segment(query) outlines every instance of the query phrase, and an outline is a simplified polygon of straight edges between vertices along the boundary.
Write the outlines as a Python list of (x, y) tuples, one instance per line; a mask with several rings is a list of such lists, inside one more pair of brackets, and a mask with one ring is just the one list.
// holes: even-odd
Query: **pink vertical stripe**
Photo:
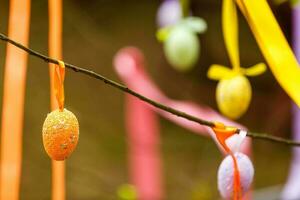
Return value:
[[(163, 193), (161, 175), (161, 168), (159, 144), (159, 126), (157, 117), (154, 111), (151, 109), (143, 102), (130, 95), (126, 95), (126, 127), (128, 135), (129, 163), (131, 181), (137, 189), (139, 200), (157, 200), (162, 199)], [(141, 64), (139, 61), (142, 55), (135, 49), (131, 48), (127, 48), (120, 51), (116, 57), (116, 62), (121, 63), (123, 72), (126, 73), (127, 69), (130, 69), (131, 65), (125, 55), (129, 55), (137, 63)]]

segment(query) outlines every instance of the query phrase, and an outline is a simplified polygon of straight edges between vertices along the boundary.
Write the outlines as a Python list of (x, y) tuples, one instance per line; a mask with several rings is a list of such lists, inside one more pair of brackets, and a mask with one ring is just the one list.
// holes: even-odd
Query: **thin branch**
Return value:
[[(89, 70), (85, 68), (79, 67), (71, 64), (65, 63), (66, 68), (72, 69), (73, 71), (78, 72), (99, 80), (103, 81), (104, 83), (123, 91), (124, 92), (130, 94), (151, 105), (155, 107), (177, 116), (198, 123), (198, 124), (210, 127), (214, 127), (214, 122), (199, 118), (165, 105), (161, 104), (138, 93), (121, 84), (103, 76), (93, 71)], [(7, 42), (25, 51), (30, 54), (43, 60), (48, 63), (58, 64), (57, 60), (44, 55), (25, 46), (9, 38), (5, 34), (0, 33), (0, 40)], [(247, 135), (248, 137), (265, 140), (273, 142), (280, 143), (293, 146), (300, 146), (300, 142), (266, 134), (255, 133), (249, 131)]]

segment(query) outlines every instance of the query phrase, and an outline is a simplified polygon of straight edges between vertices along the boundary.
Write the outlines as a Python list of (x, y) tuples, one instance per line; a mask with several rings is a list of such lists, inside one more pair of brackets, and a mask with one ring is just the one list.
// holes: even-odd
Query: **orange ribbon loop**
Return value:
[(236, 200), (240, 200), (241, 198), (241, 192), (240, 175), (238, 167), (238, 164), (233, 152), (231, 150), (227, 145), (226, 142), (227, 139), (237, 133), (238, 129), (236, 127), (232, 127), (226, 126), (222, 123), (220, 122), (215, 122), (214, 125), (214, 127), (212, 127), (213, 130), (216, 135), (217, 139), (228, 154), (232, 157), (233, 161), (234, 168), (233, 193), (233, 199)]
[(223, 123), (219, 122), (215, 122), (214, 125), (213, 130), (216, 135), (217, 139), (220, 143), (227, 153), (231, 153), (231, 151), (227, 145), (225, 141), (230, 137), (235, 134), (236, 134), (238, 129), (234, 127), (225, 126)]
[(55, 65), (54, 78), (54, 90), (56, 98), (58, 103), (59, 109), (60, 110), (62, 111), (64, 108), (64, 88), (65, 70), (65, 65), (63, 61), (58, 61), (58, 65)]

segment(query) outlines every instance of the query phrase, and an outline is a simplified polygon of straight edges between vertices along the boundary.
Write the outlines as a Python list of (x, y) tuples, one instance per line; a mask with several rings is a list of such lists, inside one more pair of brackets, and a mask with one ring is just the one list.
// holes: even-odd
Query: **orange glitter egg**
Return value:
[(79, 136), (79, 124), (77, 119), (75, 115), (71, 112), (66, 109), (62, 111), (57, 109), (48, 114), (44, 122), (42, 131), (44, 148), (49, 156), (54, 160), (62, 161), (69, 157), (76, 147), (78, 142)]

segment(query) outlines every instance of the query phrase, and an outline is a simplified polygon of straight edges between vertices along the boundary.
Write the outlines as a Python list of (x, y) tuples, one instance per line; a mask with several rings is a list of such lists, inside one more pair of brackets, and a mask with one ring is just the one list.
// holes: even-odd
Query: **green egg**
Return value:
[(182, 27), (177, 27), (172, 30), (170, 34), (164, 43), (164, 49), (165, 55), (168, 61), (176, 70), (181, 71), (188, 71), (194, 66), (198, 59), (200, 48), (200, 44), (198, 39), (196, 33), (186, 28)]

